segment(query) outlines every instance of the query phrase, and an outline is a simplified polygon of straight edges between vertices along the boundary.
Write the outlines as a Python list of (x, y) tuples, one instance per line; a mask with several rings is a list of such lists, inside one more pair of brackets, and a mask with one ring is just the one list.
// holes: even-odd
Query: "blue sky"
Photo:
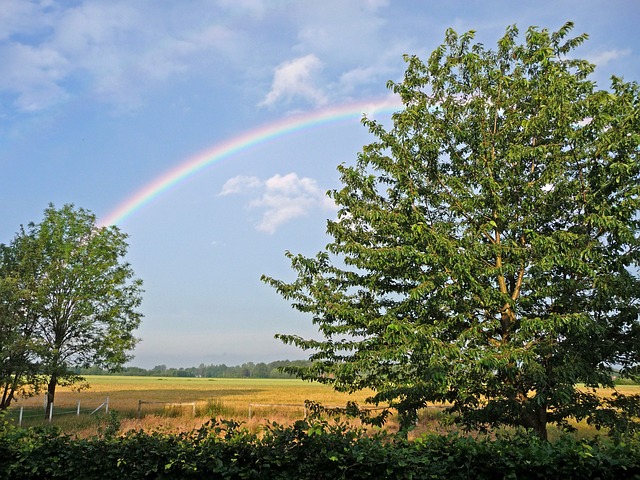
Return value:
[[(530, 24), (555, 29), (569, 19), (575, 22), (574, 34), (589, 32), (590, 39), (577, 53), (598, 65), (594, 79), (605, 89), (611, 74), (638, 81), (640, 60), (640, 3), (635, 0), (522, 1), (248, 0), (0, 0), (0, 242), (9, 242), (21, 224), (40, 220), (47, 204), (75, 203), (104, 218), (142, 188), (199, 153), (252, 130), (297, 115), (385, 97), (387, 80), (400, 80), (404, 71), (403, 53), (426, 57), (442, 40), (447, 26), (461, 32), (474, 29), (478, 40), (491, 47), (509, 24), (517, 24), (523, 33)], [(304, 358), (304, 354), (273, 339), (275, 333), (317, 334), (309, 319), (296, 311), (258, 278), (264, 273), (281, 279), (293, 279), (284, 251), (313, 255), (328, 242), (324, 223), (336, 213), (322, 192), (339, 186), (336, 165), (354, 162), (361, 147), (372, 139), (356, 118), (307, 128), (272, 139), (217, 162), (167, 190), (117, 224), (130, 235), (128, 260), (145, 285), (141, 339), (132, 364), (149, 368), (161, 363), (172, 366)]]

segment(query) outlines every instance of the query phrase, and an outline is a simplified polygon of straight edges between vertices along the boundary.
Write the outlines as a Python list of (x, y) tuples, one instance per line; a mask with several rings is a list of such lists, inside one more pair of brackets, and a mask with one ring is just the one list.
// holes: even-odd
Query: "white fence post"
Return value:
[(106, 399), (105, 414), (108, 414), (109, 408), (109, 396), (107, 396)]
[(78, 400), (77, 405), (77, 416), (80, 416), (80, 408), (81, 402), (82, 401)]
[(23, 415), (24, 406), (22, 406), (20, 407), (19, 420), (19, 425), (21, 428), (22, 423)]
[(53, 402), (50, 403), (49, 416), (49, 421), (51, 424), (53, 413)]

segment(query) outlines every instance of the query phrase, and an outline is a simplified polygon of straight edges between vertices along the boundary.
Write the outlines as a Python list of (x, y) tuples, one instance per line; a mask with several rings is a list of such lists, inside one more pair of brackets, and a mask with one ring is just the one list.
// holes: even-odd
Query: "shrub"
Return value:
[(228, 479), (361, 479), (382, 478), (405, 479), (427, 478), (452, 480), (473, 478), (478, 479), (511, 478), (526, 479), (561, 478), (598, 478), (603, 479), (640, 478), (640, 441), (634, 437), (616, 443), (605, 439), (581, 440), (565, 435), (553, 444), (524, 433), (492, 439), (487, 437), (478, 438), (456, 435), (428, 435), (412, 442), (383, 433), (374, 434), (339, 423), (313, 420), (296, 422), (293, 426), (270, 424), (263, 433), (255, 433), (232, 421), (213, 421), (201, 428), (187, 434), (146, 433), (142, 431), (130, 431), (122, 436), (102, 435), (87, 439), (74, 438), (51, 428), (16, 429), (5, 424), (0, 426), (0, 479), (55, 479), (60, 478), (97, 479), (194, 479), (205, 478)]

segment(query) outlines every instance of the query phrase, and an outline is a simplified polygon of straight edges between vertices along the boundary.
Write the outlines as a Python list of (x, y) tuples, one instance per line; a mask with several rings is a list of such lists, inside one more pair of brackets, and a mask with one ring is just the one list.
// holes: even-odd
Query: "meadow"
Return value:
[[(102, 407), (95, 415), (88, 415), (108, 399), (109, 410), (117, 413), (120, 431), (137, 430), (171, 432), (186, 432), (199, 428), (212, 418), (235, 420), (255, 431), (268, 422), (289, 425), (305, 416), (304, 403), (308, 400), (330, 407), (344, 406), (350, 401), (365, 407), (365, 400), (373, 392), (363, 391), (351, 394), (336, 392), (330, 386), (294, 379), (137, 377), (127, 376), (100, 376), (85, 376), (87, 384), (83, 386), (61, 386), (57, 389), (52, 424), (81, 436), (90, 436), (104, 428), (107, 421)], [(42, 395), (20, 400), (12, 406), (10, 418), (16, 420), (20, 406), (24, 407), (23, 426), (46, 424)], [(439, 426), (440, 408), (433, 406), (420, 412), (418, 425), (411, 436), (416, 437), (425, 433), (446, 433), (454, 428)], [(579, 436), (591, 437), (599, 432), (582, 422), (576, 425)], [(620, 385), (617, 390), (627, 394), (640, 393), (640, 385)], [(398, 428), (393, 415), (384, 428), (392, 432)], [(599, 394), (610, 395), (612, 390), (602, 389)], [(550, 437), (560, 434), (550, 427)], [(76, 416), (79, 401), (82, 415)], [(167, 405), (168, 403), (185, 405)]]
[[(104, 407), (91, 417), (87, 414), (108, 400), (109, 409), (118, 413), (122, 430), (137, 429), (171, 431), (189, 431), (200, 426), (211, 418), (232, 419), (244, 423), (250, 428), (255, 428), (268, 421), (289, 424), (304, 417), (304, 403), (308, 400), (330, 407), (345, 406), (349, 400), (363, 406), (371, 391), (366, 391), (350, 394), (335, 392), (330, 386), (294, 379), (182, 378), (168, 377), (93, 376), (85, 376), (88, 385), (80, 389), (76, 386), (57, 387), (52, 423), (65, 430), (89, 435), (100, 427), (100, 418), (104, 416)], [(20, 407), (24, 407), (23, 426), (45, 424), (44, 415), (43, 395), (33, 397), (19, 400), (11, 408), (14, 420)], [(75, 415), (78, 402), (83, 413), (79, 418)], [(163, 402), (186, 405), (162, 405)], [(139, 401), (145, 402), (141, 406), (138, 419)], [(195, 417), (191, 404), (195, 403)]]

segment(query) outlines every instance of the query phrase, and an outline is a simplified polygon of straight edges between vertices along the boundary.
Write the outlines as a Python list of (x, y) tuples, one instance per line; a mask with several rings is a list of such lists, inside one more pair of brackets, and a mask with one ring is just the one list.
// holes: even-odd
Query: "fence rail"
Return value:
[[(80, 416), (82, 412), (81, 407), (81, 402), (79, 399), (77, 402), (76, 408), (72, 410), (55, 410), (55, 406), (52, 402), (48, 411), (47, 412), (46, 399), (46, 394), (44, 403), (45, 416), (48, 421), (52, 422), (54, 416), (63, 415), (75, 414), (76, 416)], [(30, 418), (41, 417), (40, 414), (25, 415), (24, 413), (25, 407), (21, 404), (19, 412), (18, 424), (22, 427), (23, 419)], [(109, 410), (109, 397), (107, 396), (105, 401), (96, 408), (89, 412), (87, 409), (88, 415), (93, 415), (104, 407), (106, 414)]]

